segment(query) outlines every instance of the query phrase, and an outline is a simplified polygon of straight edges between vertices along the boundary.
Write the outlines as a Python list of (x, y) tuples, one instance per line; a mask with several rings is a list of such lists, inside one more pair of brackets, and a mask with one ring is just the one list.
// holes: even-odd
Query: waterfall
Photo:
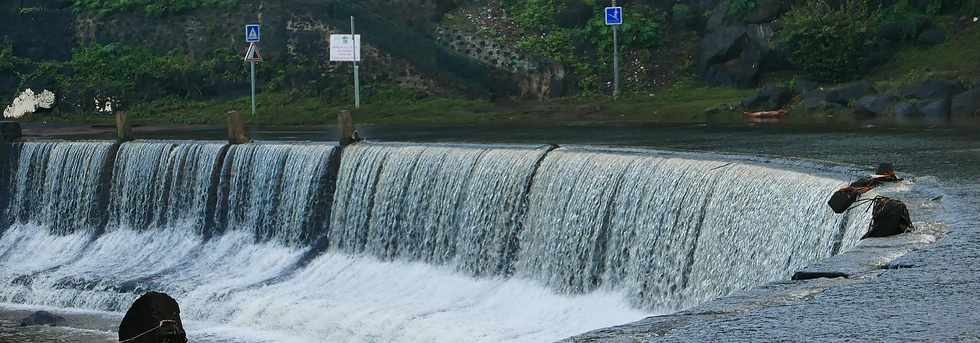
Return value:
[(164, 227), (168, 225), (192, 228), (197, 232), (203, 232), (208, 218), (208, 203), (212, 203), (216, 188), (213, 180), (226, 145), (213, 143), (141, 142), (132, 142), (121, 145), (115, 163), (110, 200), (110, 228), (121, 229), (144, 230)]
[(386, 259), (402, 258), (440, 264), (452, 263), (459, 269), (472, 274), (495, 273), (507, 270), (515, 248), (516, 233), (519, 226), (521, 205), (536, 164), (546, 151), (545, 147), (511, 147), (378, 145), (361, 144), (345, 150), (336, 193), (331, 238), (334, 248), (353, 253), (363, 252)]
[[(161, 290), (178, 298), (187, 322), (201, 327), (193, 341), (427, 341), (530, 342), (555, 340), (586, 331), (689, 307), (735, 291), (786, 278), (798, 268), (855, 245), (871, 218), (865, 211), (836, 216), (825, 205), (828, 196), (845, 183), (840, 177), (815, 175), (805, 168), (730, 157), (637, 150), (503, 145), (360, 143), (340, 149), (327, 144), (234, 144), (199, 142), (141, 141), (121, 144), (106, 142), (30, 142), (11, 145), (5, 170), (10, 197), (0, 225), (0, 302), (123, 312), (143, 290)], [(259, 340), (240, 332), (262, 332)]]
[(219, 200), (216, 221), (229, 230), (242, 230), (250, 232), (260, 241), (273, 240), (289, 245), (311, 243), (325, 233), (327, 217), (329, 218), (335, 174), (330, 171), (330, 160), (335, 157), (335, 147), (322, 145), (248, 144), (232, 146), (225, 159), (219, 187)]
[(43, 226), (53, 233), (60, 234), (69, 234), (76, 231), (98, 229), (106, 217), (103, 214), (104, 194), (115, 148), (111, 142), (77, 142), (67, 143), (45, 142), (20, 143), (16, 172), (12, 176), (12, 199), (8, 207), (8, 216), (15, 222)]
[(521, 234), (521, 253), (517, 264), (520, 275), (539, 280), (563, 292), (584, 292), (599, 288), (624, 289), (639, 307), (681, 309), (733, 291), (790, 276), (796, 269), (831, 254), (840, 230), (851, 232), (843, 244), (849, 247), (857, 242), (857, 232), (869, 219), (860, 217), (859, 225), (848, 224), (847, 217), (836, 215), (824, 204), (828, 195), (845, 183), (838, 180), (736, 162), (710, 161), (624, 152), (563, 148), (548, 155), (541, 166), (532, 188), (526, 229)]

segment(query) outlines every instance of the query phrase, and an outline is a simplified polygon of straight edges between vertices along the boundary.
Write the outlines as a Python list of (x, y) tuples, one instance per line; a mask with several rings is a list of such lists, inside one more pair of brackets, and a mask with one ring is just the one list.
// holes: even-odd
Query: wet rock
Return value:
[(917, 40), (918, 43), (931, 46), (940, 44), (946, 41), (946, 33), (940, 29), (935, 27), (930, 28), (926, 29), (918, 35)]
[(824, 96), (826, 101), (846, 106), (852, 102), (862, 97), (876, 93), (871, 82), (866, 80), (862, 80), (841, 85), (825, 90)]
[(953, 97), (950, 110), (952, 115), (962, 117), (973, 117), (980, 116), (980, 88), (974, 88)]
[(855, 111), (862, 114), (881, 115), (888, 113), (892, 108), (897, 100), (894, 96), (886, 95), (880, 96), (866, 96), (859, 99), (858, 100), (855, 105)]
[(950, 98), (964, 91), (963, 87), (958, 81), (942, 80), (926, 80), (909, 86), (905, 88), (900, 92), (900, 96), (921, 99), (929, 99)]
[(29, 326), (42, 325), (55, 326), (63, 323), (67, 320), (60, 316), (44, 311), (38, 311), (25, 318), (20, 321), (19, 326)]
[(180, 311), (178, 303), (167, 294), (155, 292), (148, 292), (135, 301), (129, 309), (121, 322), (118, 333), (120, 341), (132, 339), (132, 343), (187, 343), (187, 338), (180, 319)]
[(948, 118), (950, 111), (950, 101), (946, 99), (935, 99), (931, 100), (927, 100), (917, 103), (918, 111), (929, 119), (944, 119)]
[(888, 237), (897, 235), (908, 232), (914, 228), (906, 205), (901, 201), (889, 198), (881, 197), (874, 204), (872, 225), (870, 231), (862, 238), (883, 237)]

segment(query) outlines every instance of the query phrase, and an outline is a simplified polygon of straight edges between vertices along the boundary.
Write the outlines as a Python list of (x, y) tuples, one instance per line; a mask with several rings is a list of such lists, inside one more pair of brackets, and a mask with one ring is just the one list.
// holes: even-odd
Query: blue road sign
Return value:
[(606, 25), (623, 25), (623, 11), (622, 7), (605, 7), (605, 21)]
[(251, 43), (255, 43), (260, 41), (261, 36), (260, 29), (260, 25), (256, 24), (250, 24), (245, 26), (245, 38), (246, 42)]

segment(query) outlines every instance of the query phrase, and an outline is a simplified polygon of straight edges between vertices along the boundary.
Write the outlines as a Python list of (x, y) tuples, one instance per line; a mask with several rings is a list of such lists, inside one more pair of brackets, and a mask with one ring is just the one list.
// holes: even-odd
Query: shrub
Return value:
[(237, 4), (239, 0), (72, 0), (72, 7), (77, 11), (87, 11), (96, 13), (102, 15), (119, 12), (136, 11), (142, 11), (150, 15), (160, 16), (174, 14), (199, 8), (212, 7), (222, 7), (233, 6)]
[(881, 21), (881, 12), (873, 0), (845, 0), (836, 7), (824, 0), (808, 0), (796, 5), (784, 16), (781, 29), (777, 36), (777, 42), (788, 54), (789, 59), (811, 77), (823, 81), (840, 82), (860, 78), (876, 60), (878, 41), (878, 31)]
[(750, 12), (758, 7), (758, 0), (730, 0), (728, 9), (729, 15), (738, 18), (743, 18)]

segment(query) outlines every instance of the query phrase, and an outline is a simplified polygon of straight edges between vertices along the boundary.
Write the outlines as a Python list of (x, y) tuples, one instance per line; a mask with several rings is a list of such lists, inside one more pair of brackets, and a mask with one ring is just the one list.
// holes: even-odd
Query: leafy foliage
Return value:
[(728, 11), (731, 16), (740, 18), (745, 17), (748, 13), (757, 8), (759, 4), (757, 0), (731, 0), (729, 3)]
[[(613, 47), (612, 27), (605, 25), (603, 14), (605, 4), (593, 1), (569, 0), (512, 0), (504, 2), (504, 6), (517, 23), (524, 35), (518, 43), (519, 48), (532, 54), (546, 58), (572, 68), (579, 79), (579, 85), (584, 94), (591, 94), (599, 90), (599, 74), (605, 72), (610, 66), (612, 58), (609, 53)], [(637, 6), (625, 11), (624, 24), (618, 27), (620, 49), (653, 49), (661, 44), (662, 36), (660, 18), (653, 10)], [(586, 6), (592, 14), (589, 19), (579, 24), (571, 25), (562, 25), (558, 19), (561, 12), (576, 6)]]
[(863, 75), (876, 60), (875, 50), (878, 45), (878, 32), (882, 17), (875, 0), (844, 0), (839, 6), (833, 6), (825, 0), (809, 0), (798, 4), (782, 19), (782, 28), (777, 37), (777, 42), (788, 52), (790, 61), (795, 64), (811, 77), (823, 81), (844, 81), (857, 78)]
[(72, 0), (72, 6), (77, 11), (89, 11), (102, 15), (120, 12), (138, 11), (142, 11), (150, 15), (160, 16), (174, 14), (199, 8), (214, 7), (227, 7), (236, 5), (239, 0)]

